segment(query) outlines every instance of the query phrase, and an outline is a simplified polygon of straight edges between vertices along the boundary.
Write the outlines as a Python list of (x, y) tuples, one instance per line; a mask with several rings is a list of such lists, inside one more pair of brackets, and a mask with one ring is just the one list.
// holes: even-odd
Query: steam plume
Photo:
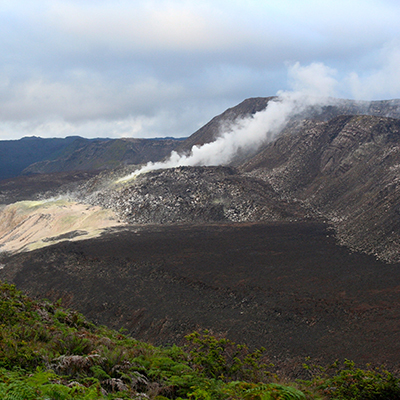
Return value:
[(235, 121), (234, 125), (225, 130), (222, 130), (215, 141), (199, 146), (193, 146), (189, 155), (180, 155), (174, 151), (170, 155), (169, 159), (163, 162), (150, 162), (132, 174), (119, 181), (128, 180), (142, 173), (157, 169), (185, 166), (198, 166), (223, 165), (229, 163), (238, 152), (248, 152), (256, 149), (262, 145), (273, 140), (282, 130), (291, 118), (305, 111), (309, 108), (330, 103), (335, 92), (336, 81), (333, 77), (335, 71), (319, 63), (314, 63), (304, 68), (297, 62), (288, 71), (294, 91), (279, 92), (277, 97), (269, 102), (267, 108), (250, 117)]

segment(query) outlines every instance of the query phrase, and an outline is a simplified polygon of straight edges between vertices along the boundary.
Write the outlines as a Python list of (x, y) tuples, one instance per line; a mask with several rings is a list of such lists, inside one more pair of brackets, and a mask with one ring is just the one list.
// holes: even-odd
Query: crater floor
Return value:
[(397, 365), (400, 348), (400, 331), (398, 325), (400, 317), (400, 269), (398, 264), (385, 264), (368, 255), (351, 252), (345, 247), (339, 245), (325, 224), (313, 222), (238, 223), (115, 228), (94, 239), (64, 242), (26, 253), (20, 253), (2, 260), (3, 267), (0, 271), (0, 279), (15, 283), (30, 294), (53, 299), (63, 298), (65, 304), (78, 309), (96, 322), (128, 330), (133, 336), (158, 344), (181, 343), (184, 335), (196, 329), (211, 329), (241, 343), (266, 347), (274, 361), (301, 365), (307, 355), (326, 362), (347, 358), (363, 363)]

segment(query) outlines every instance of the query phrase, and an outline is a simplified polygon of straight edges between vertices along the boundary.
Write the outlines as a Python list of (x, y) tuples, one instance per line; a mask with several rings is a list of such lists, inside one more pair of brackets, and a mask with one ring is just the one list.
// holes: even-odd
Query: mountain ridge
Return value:
[[(186, 138), (135, 139), (131, 138), (113, 139), (106, 138), (88, 139), (76, 136), (71, 136), (64, 139), (55, 138), (49, 139), (34, 137), (23, 138), (19, 141), (9, 140), (0, 142), (0, 180), (19, 176), (21, 174), (49, 173), (71, 171), (89, 171), (113, 168), (131, 164), (137, 165), (164, 160), (173, 149), (180, 154), (189, 154), (193, 146), (199, 146), (213, 141), (225, 130), (229, 131), (239, 121), (244, 118), (248, 118), (265, 109), (270, 101), (275, 100), (277, 96), (249, 98), (213, 118), (196, 132)], [(295, 124), (289, 124), (291, 130), (302, 119), (309, 119), (326, 121), (336, 116), (345, 114), (352, 115), (370, 115), (400, 118), (400, 99), (376, 101), (357, 101), (342, 99), (331, 99), (328, 105), (320, 107), (312, 107), (295, 118)], [(237, 166), (255, 153), (250, 153), (234, 159), (233, 164)]]
[(60, 138), (51, 138), (47, 139), (36, 137), (27, 137), (17, 140), (0, 141), (0, 180), (14, 178), (23, 175), (73, 171), (92, 171), (115, 168), (128, 164), (139, 164), (151, 161), (159, 161), (168, 155), (183, 139), (168, 138), (138, 139), (125, 138), (121, 139), (110, 139), (104, 138), (89, 139), (76, 136), (71, 136), (64, 139)]

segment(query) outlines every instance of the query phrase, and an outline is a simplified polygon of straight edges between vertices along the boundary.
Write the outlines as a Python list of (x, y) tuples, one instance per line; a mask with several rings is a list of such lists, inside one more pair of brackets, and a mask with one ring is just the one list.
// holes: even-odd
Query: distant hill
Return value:
[(108, 169), (128, 164), (139, 164), (162, 159), (167, 155), (179, 144), (181, 139), (170, 138), (164, 139), (90, 139), (79, 137), (55, 138), (45, 139), (37, 137), (26, 137), (19, 140), (0, 141), (0, 180), (16, 177), (22, 174), (30, 174), (75, 171), (88, 171)]
[(158, 161), (169, 155), (171, 151), (175, 149), (182, 139), (176, 139), (172, 138), (164, 139), (135, 139), (131, 138), (90, 140), (79, 138), (64, 149), (60, 156), (55, 159), (44, 160), (31, 165), (24, 169), (23, 173), (27, 174), (34, 173), (47, 173), (86, 170), (85, 171), (110, 169), (131, 164), (139, 164)]
[(78, 139), (75, 137), (68, 137), (64, 139), (60, 138), (44, 139), (37, 137), (26, 137), (19, 140), (14, 140), (0, 141), (0, 179), (15, 177), (21, 174), (23, 170), (31, 164), (47, 159), (50, 160), (55, 158), (68, 146)]

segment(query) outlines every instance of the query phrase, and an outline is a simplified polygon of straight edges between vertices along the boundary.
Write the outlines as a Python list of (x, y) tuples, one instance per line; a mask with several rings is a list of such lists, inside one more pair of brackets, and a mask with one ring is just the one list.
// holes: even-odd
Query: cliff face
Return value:
[(370, 253), (392, 262), (399, 260), (400, 226), (399, 220), (400, 188), (399, 184), (400, 146), (400, 121), (395, 119), (369, 116), (339, 116), (327, 122), (307, 121), (297, 134), (286, 133), (272, 143), (255, 157), (242, 165), (241, 170), (251, 176), (261, 178), (272, 185), (277, 192), (286, 197), (299, 200), (306, 206), (326, 218), (335, 228), (340, 241), (354, 249)]

